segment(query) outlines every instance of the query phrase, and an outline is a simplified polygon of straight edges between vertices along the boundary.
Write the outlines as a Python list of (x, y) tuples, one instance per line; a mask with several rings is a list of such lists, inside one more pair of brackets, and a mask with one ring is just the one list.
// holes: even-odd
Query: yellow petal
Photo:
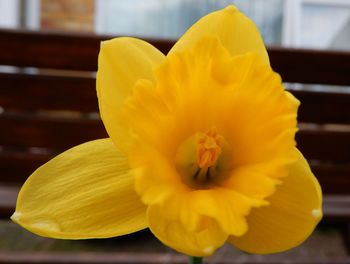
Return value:
[(257, 53), (261, 59), (268, 63), (269, 63), (268, 55), (262, 39), (257, 28), (251, 20), (241, 13), (238, 9), (231, 5), (224, 9), (212, 13), (202, 18), (191, 27), (180, 39), (171, 50), (170, 53), (186, 50), (204, 36), (216, 36), (220, 39), (223, 46), (229, 51), (231, 55), (237, 55), (249, 52)]
[[(149, 205), (162, 204), (166, 211), (173, 215), (172, 219), (181, 218), (182, 224), (188, 228), (197, 229), (196, 217), (203, 215), (214, 219), (227, 234), (241, 236), (248, 230), (246, 218), (251, 208), (266, 205), (264, 199), (273, 194), (279, 178), (289, 175), (287, 165), (294, 162), (298, 158), (294, 154), (297, 106), (298, 102), (289, 97), (282, 86), (280, 77), (271, 70), (269, 66), (263, 63), (252, 53), (231, 57), (216, 37), (203, 37), (193, 48), (186, 52), (171, 55), (156, 71), (157, 85), (155, 89), (149, 81), (139, 81), (133, 95), (124, 109), (132, 131), (138, 141), (134, 151), (130, 151), (129, 160), (135, 174), (136, 190), (144, 203)], [(200, 133), (205, 133), (214, 125), (227, 144), (221, 154), (224, 161), (221, 170), (207, 186), (214, 187), (218, 183), (223, 189), (191, 191), (196, 188), (195, 174), (196, 144), (189, 143)], [(185, 206), (176, 199), (177, 196), (186, 196)], [(213, 73), (221, 62), (223, 71)], [(186, 209), (176, 214), (174, 210)]]
[(187, 202), (192, 210), (191, 214), (197, 213), (215, 219), (225, 233), (240, 236), (244, 234), (247, 230), (248, 226), (247, 227), (246, 217), (253, 206), (254, 208), (263, 205), (263, 202), (257, 200), (255, 201), (237, 192), (228, 189), (216, 187), (209, 190), (199, 190), (191, 192), (187, 201)]
[(248, 217), (248, 232), (241, 237), (230, 237), (229, 242), (240, 249), (251, 253), (264, 254), (281, 252), (297, 246), (305, 240), (312, 232), (322, 216), (322, 195), (320, 186), (310, 169), (307, 163), (300, 152), (298, 161), (291, 166), (289, 176), (283, 179), (283, 183), (277, 187), (276, 191), (271, 197), (267, 199), (270, 203), (270, 206), (253, 209), (251, 213)]
[(203, 229), (196, 231), (189, 231), (187, 226), (185, 226), (179, 221), (169, 219), (162, 215), (162, 211), (158, 206), (154, 205), (149, 207), (148, 212), (148, 219), (150, 228), (153, 234), (162, 242), (166, 245), (184, 254), (191, 256), (207, 256), (212, 254), (216, 249), (224, 244), (228, 236), (223, 232), (219, 226), (214, 220), (207, 218), (205, 222), (203, 222)]
[(109, 135), (117, 146), (123, 150), (125, 150), (128, 140), (128, 133), (120, 129), (119, 111), (126, 98), (132, 94), (135, 83), (140, 79), (147, 79), (153, 82), (153, 68), (161, 63), (165, 56), (159, 51), (151, 45), (144, 41), (133, 38), (116, 38), (111, 40), (102, 42), (98, 61), (97, 84), (97, 89), (100, 111), (104, 124)]
[(30, 176), (22, 188), (18, 197), (16, 211), (12, 217), (14, 221), (30, 231), (39, 235), (48, 237), (70, 239), (101, 238), (123, 235), (146, 228), (146, 208), (141, 202), (134, 190), (134, 180), (128, 173), (129, 169), (126, 157), (118, 151), (110, 139), (102, 139), (89, 142), (75, 147), (61, 154), (39, 168)]

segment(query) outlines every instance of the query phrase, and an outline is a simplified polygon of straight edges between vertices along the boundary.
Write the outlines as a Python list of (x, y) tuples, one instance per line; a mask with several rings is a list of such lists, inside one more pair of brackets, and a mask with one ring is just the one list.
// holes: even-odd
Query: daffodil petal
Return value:
[(153, 68), (161, 63), (165, 57), (162, 53), (150, 44), (139, 39), (134, 38), (122, 37), (102, 42), (98, 61), (97, 84), (97, 91), (101, 116), (107, 131), (115, 144), (124, 151), (129, 140), (128, 135), (125, 131), (120, 129), (121, 123), (119, 117), (119, 112), (126, 99), (132, 94), (135, 83), (140, 79), (146, 79), (154, 82), (153, 73)]
[(268, 55), (262, 39), (258, 30), (252, 21), (247, 17), (241, 13), (238, 9), (231, 5), (224, 9), (211, 13), (197, 21), (179, 40), (170, 51), (169, 54), (176, 52), (183, 51), (193, 45), (200, 39), (205, 36), (217, 36), (220, 40), (223, 46), (229, 51), (231, 55), (238, 55), (250, 52), (256, 53), (265, 62), (269, 63)]
[(14, 221), (30, 231), (42, 236), (67, 239), (104, 238), (128, 234), (143, 229), (147, 227), (146, 216), (146, 208), (141, 202), (134, 190), (134, 179), (130, 176), (127, 158), (114, 145), (110, 139), (102, 139), (89, 142), (75, 147), (61, 154), (39, 168), (29, 177), (19, 193), (16, 210), (12, 217)]
[(209, 218), (203, 224), (203, 229), (196, 231), (191, 231), (179, 221), (173, 220), (163, 215), (160, 207), (156, 205), (151, 205), (148, 210), (148, 218), (149, 226), (153, 234), (162, 242), (166, 245), (184, 254), (191, 256), (210, 256), (218, 248), (224, 244), (227, 239), (227, 236), (215, 221)]
[(322, 217), (322, 195), (320, 186), (310, 169), (306, 161), (299, 151), (299, 160), (291, 166), (289, 176), (283, 179), (283, 183), (277, 187), (276, 191), (271, 197), (267, 199), (270, 203), (269, 206), (253, 209), (248, 217), (248, 232), (241, 237), (230, 237), (229, 242), (240, 249), (251, 253), (264, 254), (281, 252), (297, 246), (305, 240), (312, 232)]

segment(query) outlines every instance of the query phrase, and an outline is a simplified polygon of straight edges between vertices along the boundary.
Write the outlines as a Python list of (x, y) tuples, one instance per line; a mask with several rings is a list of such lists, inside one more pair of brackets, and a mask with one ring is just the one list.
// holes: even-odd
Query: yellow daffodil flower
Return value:
[(275, 253), (295, 247), (308, 237), (322, 217), (322, 196), (320, 187), (303, 156), (295, 147), (296, 119), (299, 102), (282, 85), (280, 76), (271, 69), (266, 49), (255, 25), (234, 7), (230, 6), (202, 18), (185, 33), (166, 56), (149, 44), (137, 38), (118, 38), (102, 42), (98, 61), (97, 88), (101, 116), (110, 138), (91, 141), (68, 150), (42, 166), (29, 177), (19, 193), (16, 211), (11, 218), (26, 229), (43, 236), (66, 239), (104, 238), (128, 234), (148, 227), (160, 241), (180, 252), (194, 256), (210, 255), (226, 242), (250, 253)]

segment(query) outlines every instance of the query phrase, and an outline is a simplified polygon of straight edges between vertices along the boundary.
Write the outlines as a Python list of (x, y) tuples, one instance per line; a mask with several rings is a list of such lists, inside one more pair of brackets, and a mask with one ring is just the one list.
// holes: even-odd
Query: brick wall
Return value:
[(95, 0), (41, 0), (41, 27), (44, 29), (62, 30), (92, 32), (94, 29), (94, 20)]

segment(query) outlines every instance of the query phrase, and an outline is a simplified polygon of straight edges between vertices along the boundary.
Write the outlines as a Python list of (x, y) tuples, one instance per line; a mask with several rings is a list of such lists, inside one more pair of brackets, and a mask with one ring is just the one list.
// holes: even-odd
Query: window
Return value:
[(346, 0), (285, 0), (287, 8), (285, 10), (285, 15), (288, 19), (288, 23), (284, 29), (284, 44), (299, 47), (313, 48), (330, 49), (350, 49), (350, 1)]

